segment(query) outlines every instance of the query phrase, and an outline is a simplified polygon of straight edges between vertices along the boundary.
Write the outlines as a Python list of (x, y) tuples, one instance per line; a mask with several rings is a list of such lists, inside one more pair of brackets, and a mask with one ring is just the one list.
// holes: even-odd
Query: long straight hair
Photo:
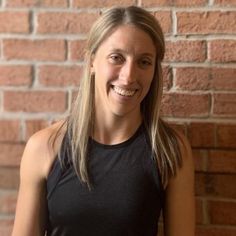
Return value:
[(163, 185), (167, 185), (169, 177), (176, 174), (177, 168), (181, 166), (181, 157), (177, 139), (174, 130), (169, 127), (160, 117), (160, 109), (163, 86), (163, 82), (161, 62), (164, 59), (165, 45), (163, 33), (161, 28), (155, 17), (145, 10), (139, 7), (133, 6), (128, 7), (118, 7), (107, 10), (95, 23), (91, 29), (87, 40), (85, 62), (84, 74), (80, 84), (78, 94), (66, 123), (67, 125), (67, 132), (70, 142), (69, 148), (72, 161), (75, 170), (81, 181), (91, 187), (88, 170), (88, 146), (89, 138), (93, 132), (94, 122), (95, 98), (94, 81), (95, 77), (91, 72), (91, 61), (97, 50), (103, 41), (118, 27), (122, 25), (127, 24), (137, 27), (147, 33), (152, 39), (156, 49), (156, 61), (154, 77), (148, 93), (141, 104), (141, 110), (144, 124), (148, 133), (153, 154), (153, 158), (159, 169)]

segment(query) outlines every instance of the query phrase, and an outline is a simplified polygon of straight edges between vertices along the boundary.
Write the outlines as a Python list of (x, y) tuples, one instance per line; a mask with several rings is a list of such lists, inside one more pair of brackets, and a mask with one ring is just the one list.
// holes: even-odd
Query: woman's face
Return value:
[(149, 35), (142, 30), (132, 25), (123, 25), (114, 30), (110, 36), (104, 40), (96, 52), (92, 63), (91, 70), (95, 75), (95, 99), (96, 113), (99, 112), (105, 116), (109, 115), (124, 116), (130, 115), (131, 119), (141, 115), (140, 106), (142, 101), (148, 92), (154, 75), (156, 58), (156, 50), (153, 42)]

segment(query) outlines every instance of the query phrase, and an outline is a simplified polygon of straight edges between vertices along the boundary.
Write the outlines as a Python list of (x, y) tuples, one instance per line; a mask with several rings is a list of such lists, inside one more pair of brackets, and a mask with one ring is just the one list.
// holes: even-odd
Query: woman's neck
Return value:
[(123, 117), (113, 116), (115, 117), (109, 119), (105, 117), (104, 116), (101, 120), (97, 117), (95, 117), (95, 122), (93, 135), (93, 139), (100, 143), (107, 144), (117, 144), (125, 141), (129, 139), (136, 131), (141, 124), (142, 123), (142, 119), (141, 114), (135, 118), (129, 119), (127, 117)]

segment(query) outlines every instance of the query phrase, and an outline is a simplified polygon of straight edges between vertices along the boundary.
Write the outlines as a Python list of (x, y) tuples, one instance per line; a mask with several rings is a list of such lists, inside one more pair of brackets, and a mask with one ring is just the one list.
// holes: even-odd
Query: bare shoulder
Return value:
[(178, 130), (174, 129), (176, 135), (180, 150), (182, 159), (182, 167), (178, 168), (177, 172), (175, 176), (170, 177), (168, 184), (166, 188), (166, 194), (164, 212), (164, 227), (165, 235), (170, 236), (174, 235), (177, 236), (194, 236), (195, 226), (195, 215), (194, 182), (194, 164), (192, 154), (191, 147), (185, 135)]
[[(46, 178), (50, 170), (52, 164), (54, 160), (65, 132), (65, 130), (63, 127), (63, 121), (60, 121), (48, 127), (37, 132), (29, 138), (24, 151), (21, 163), (21, 173), (30, 173), (31, 171), (40, 178)], [(27, 172), (23, 171), (27, 168)]]

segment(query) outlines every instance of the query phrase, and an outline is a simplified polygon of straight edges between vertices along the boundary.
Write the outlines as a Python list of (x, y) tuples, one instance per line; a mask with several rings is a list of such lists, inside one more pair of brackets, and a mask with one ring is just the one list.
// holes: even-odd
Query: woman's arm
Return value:
[(18, 196), (15, 219), (12, 236), (39, 236), (44, 235), (45, 231), (46, 216), (46, 177), (49, 171), (50, 166), (50, 162), (52, 161), (51, 155), (48, 149), (48, 140), (50, 133), (48, 128), (37, 133), (30, 138), (25, 148), (21, 162), (20, 171), (20, 186)]
[(176, 176), (170, 178), (168, 185), (166, 189), (166, 194), (164, 210), (163, 214), (164, 224), (164, 236), (195, 236), (195, 210), (194, 187), (194, 167), (192, 155), (191, 148), (186, 138), (182, 135), (178, 133), (178, 140), (179, 140), (183, 163), (182, 167), (178, 170)]

